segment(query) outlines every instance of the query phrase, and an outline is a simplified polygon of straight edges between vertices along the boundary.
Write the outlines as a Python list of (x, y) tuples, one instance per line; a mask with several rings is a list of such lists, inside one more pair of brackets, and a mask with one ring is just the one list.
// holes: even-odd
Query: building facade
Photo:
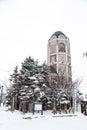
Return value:
[(65, 34), (60, 31), (55, 32), (53, 35), (52, 35), (48, 41), (47, 50), (47, 63), (48, 65), (53, 67), (53, 69), (54, 67), (57, 73), (59, 73), (60, 69), (63, 73), (64, 71), (64, 74), (67, 79), (67, 81), (70, 81), (71, 83), (72, 78), (71, 63), (71, 58), (70, 47), (70, 43), (69, 39)]

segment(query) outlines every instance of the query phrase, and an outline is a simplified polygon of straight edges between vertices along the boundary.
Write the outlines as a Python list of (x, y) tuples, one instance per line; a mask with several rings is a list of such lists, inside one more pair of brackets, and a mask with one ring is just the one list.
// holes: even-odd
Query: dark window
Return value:
[(64, 43), (60, 43), (59, 46), (59, 52), (65, 52), (65, 47)]

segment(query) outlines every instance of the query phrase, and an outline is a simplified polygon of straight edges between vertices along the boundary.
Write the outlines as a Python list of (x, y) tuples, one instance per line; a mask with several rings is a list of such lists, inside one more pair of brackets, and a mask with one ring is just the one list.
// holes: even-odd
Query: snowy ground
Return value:
[[(85, 116), (79, 113), (74, 113), (76, 114), (72, 116), (65, 114), (57, 114), (53, 115), (52, 112), (49, 111), (43, 112), (43, 115), (39, 114), (41, 113), (37, 114), (35, 112), (34, 116), (32, 113), (22, 114), (21, 112), (17, 111), (13, 112), (13, 113), (9, 111), (5, 111), (8, 109), (4, 107), (0, 107), (0, 130), (19, 130), (17, 129), (22, 130), (78, 130), (76, 129), (81, 130), (87, 130), (87, 116)], [(27, 118), (29, 119), (26, 119)]]

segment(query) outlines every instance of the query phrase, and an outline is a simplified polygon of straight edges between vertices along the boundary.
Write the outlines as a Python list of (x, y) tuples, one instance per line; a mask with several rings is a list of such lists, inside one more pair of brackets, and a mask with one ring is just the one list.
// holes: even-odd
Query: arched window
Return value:
[(59, 52), (65, 52), (65, 47), (64, 43), (60, 43), (59, 46)]
[(65, 39), (65, 36), (63, 35), (59, 35), (58, 38), (63, 39)]

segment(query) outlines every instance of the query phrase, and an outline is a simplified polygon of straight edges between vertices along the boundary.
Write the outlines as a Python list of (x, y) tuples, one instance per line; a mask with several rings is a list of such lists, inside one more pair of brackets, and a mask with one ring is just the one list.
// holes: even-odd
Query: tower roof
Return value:
[(59, 35), (63, 35), (67, 40), (67, 36), (63, 33), (61, 31), (57, 31), (50, 37), (49, 41), (53, 36), (56, 36), (58, 39)]

